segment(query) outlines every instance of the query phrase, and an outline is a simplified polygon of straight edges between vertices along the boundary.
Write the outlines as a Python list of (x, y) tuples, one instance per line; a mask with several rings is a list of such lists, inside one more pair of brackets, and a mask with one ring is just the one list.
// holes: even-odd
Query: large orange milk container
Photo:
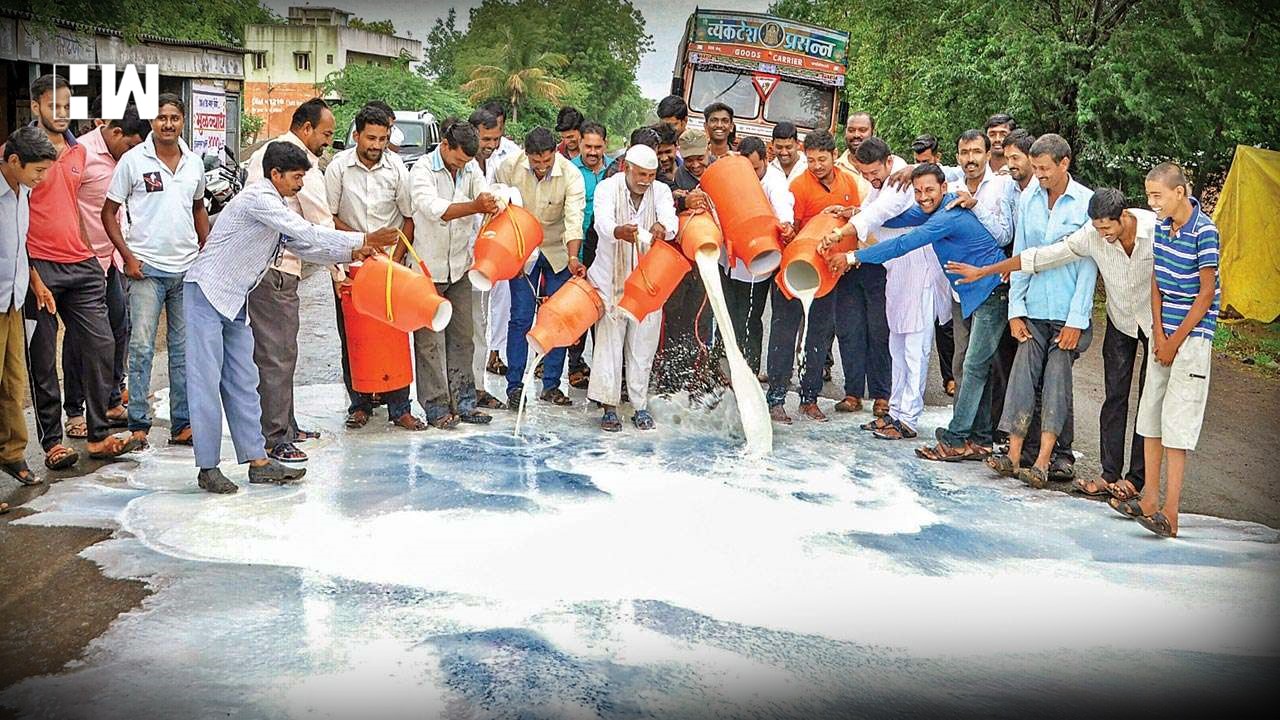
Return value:
[(699, 186), (712, 200), (731, 258), (743, 261), (754, 275), (759, 276), (770, 273), (780, 265), (782, 251), (777, 218), (751, 163), (746, 157), (731, 155), (719, 159), (708, 167), (701, 177)]

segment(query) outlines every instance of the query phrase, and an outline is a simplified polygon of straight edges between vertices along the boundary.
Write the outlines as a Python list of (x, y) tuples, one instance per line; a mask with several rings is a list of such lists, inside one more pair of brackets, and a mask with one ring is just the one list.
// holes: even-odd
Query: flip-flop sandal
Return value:
[(1018, 478), (1025, 484), (1035, 489), (1043, 489), (1047, 487), (1048, 483), (1048, 476), (1046, 470), (1034, 465), (1029, 467), (1021, 467), (1018, 471)]
[(1147, 530), (1163, 538), (1172, 538), (1176, 537), (1176, 533), (1164, 513), (1159, 511), (1151, 516), (1140, 516), (1136, 518), (1138, 523)]
[(69, 420), (64, 427), (65, 436), (71, 439), (88, 439), (88, 434), (87, 421), (82, 416), (74, 421)]
[[(60, 470), (72, 467), (78, 463), (79, 457), (79, 453), (75, 450), (62, 445), (58, 445), (51, 449), (51, 451), (46, 453), (44, 463), (46, 467), (51, 470)], [(60, 448), (61, 452), (57, 452)]]
[[(1072, 481), (1072, 487), (1078, 492), (1088, 497), (1102, 497), (1111, 496), (1109, 489), (1109, 484), (1099, 479), (1092, 479), (1088, 480), (1078, 477)], [(1091, 492), (1088, 490), (1087, 485), (1092, 485), (1096, 488), (1101, 488)]]
[(462, 420), (456, 415), (448, 413), (428, 422), (432, 427), (441, 430), (448, 430), (456, 428)]
[(122, 428), (128, 426), (128, 417), (127, 410), (126, 410), (118, 414), (107, 413), (106, 416), (108, 427), (115, 428)]
[(1107, 501), (1108, 506), (1123, 516), (1130, 519), (1135, 519), (1143, 516), (1144, 514), (1138, 499), (1134, 498), (1122, 501), (1112, 498)]
[(127, 440), (123, 441), (120, 445), (118, 450), (105, 452), (89, 452), (89, 458), (97, 460), (107, 460), (116, 458), (120, 456), (138, 449), (141, 444), (137, 438), (131, 437)]
[(35, 475), (24, 460), (19, 460), (12, 462), (0, 463), (0, 470), (12, 477), (18, 482), (23, 485), (30, 486), (41, 484), (43, 480)]
[(344, 423), (346, 428), (353, 429), (359, 429), (364, 427), (368, 422), (370, 418), (370, 414), (362, 410), (358, 410), (349, 413)]

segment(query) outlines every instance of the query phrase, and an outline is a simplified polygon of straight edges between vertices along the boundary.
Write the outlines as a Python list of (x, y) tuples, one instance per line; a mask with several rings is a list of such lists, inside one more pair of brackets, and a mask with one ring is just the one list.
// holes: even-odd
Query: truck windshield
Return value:
[(400, 143), (400, 147), (422, 147), (425, 145), (424, 138), (426, 127), (424, 123), (412, 121), (397, 120), (396, 127), (402, 131), (404, 135), (404, 141)]
[(789, 121), (799, 127), (810, 129), (829, 127), (832, 116), (835, 90), (833, 88), (801, 84), (790, 81), (781, 81), (771, 94), (765, 108), (765, 119), (771, 123)]
[(740, 119), (749, 119), (757, 117), (759, 106), (758, 96), (749, 75), (713, 70), (696, 70), (689, 98), (690, 109), (701, 112), (708, 105), (718, 102), (724, 103), (733, 109), (734, 117)]

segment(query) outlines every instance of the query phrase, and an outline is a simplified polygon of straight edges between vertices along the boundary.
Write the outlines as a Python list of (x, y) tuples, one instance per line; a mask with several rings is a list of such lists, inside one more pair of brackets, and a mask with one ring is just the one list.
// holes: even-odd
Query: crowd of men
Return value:
[[(723, 344), (696, 267), (659, 311), (638, 320), (616, 311), (626, 279), (653, 245), (675, 240), (681, 214), (716, 212), (699, 182), (709, 166), (732, 153), (748, 159), (775, 215), (782, 244), (824, 212), (844, 220), (820, 244), (836, 286), (806, 309), (777, 283), (722, 255), (719, 282), (745, 359), (764, 384), (773, 422), (792, 424), (785, 402), (798, 369), (799, 416), (826, 423), (818, 398), (838, 346), (844, 386), (837, 413), (871, 412), (862, 429), (885, 441), (917, 438), (931, 354), (937, 347), (944, 391), (955, 396), (952, 418), (917, 455), (932, 462), (980, 461), (1037, 489), (1064, 478), (1160, 535), (1175, 536), (1186, 451), (1195, 449), (1204, 412), (1218, 303), (1217, 234), (1180, 168), (1167, 162), (1150, 170), (1145, 187), (1150, 210), (1129, 207), (1119, 189), (1085, 187), (1072, 177), (1073, 148), (1054, 133), (1035, 137), (1003, 113), (956, 139), (954, 167), (937, 137), (922, 134), (910, 145), (910, 160), (893, 153), (868, 113), (854, 113), (845, 125), (843, 153), (831, 133), (778, 122), (768, 139), (737, 133), (732, 107), (717, 102), (702, 108), (705, 131), (688, 127), (689, 107), (675, 95), (657, 105), (658, 123), (636, 129), (611, 163), (606, 129), (566, 106), (553, 128), (534, 128), (518, 144), (506, 136), (504, 107), (495, 102), (441, 124), (439, 145), (408, 169), (395, 150), (395, 112), (373, 101), (356, 113), (348, 147), (325, 159), (336, 132), (333, 111), (318, 97), (294, 108), (290, 132), (262, 145), (248, 161), (248, 183), (211, 224), (204, 208), (204, 162), (181, 140), (187, 110), (178, 96), (161, 95), (157, 117), (142, 121), (134, 108), (77, 136), (68, 130), (69, 89), (51, 74), (31, 85), (32, 124), (11, 134), (4, 148), (0, 193), (0, 351), (0, 467), (24, 484), (41, 482), (23, 460), (28, 435), (22, 407), (27, 377), (46, 467), (73, 467), (80, 455), (63, 437), (82, 439), (91, 458), (114, 458), (146, 447), (152, 424), (150, 381), (162, 309), (166, 319), (171, 444), (194, 446), (200, 488), (222, 494), (238, 489), (219, 469), (224, 415), (238, 459), (254, 483), (291, 483), (304, 475), (302, 443), (319, 435), (298, 426), (293, 396), (303, 260), (329, 266), (348, 397), (346, 427), (361, 428), (383, 404), (390, 424), (412, 431), (491, 422), (490, 410), (517, 408), (528, 376), (540, 379), (540, 402), (574, 405), (564, 386), (581, 390), (601, 409), (601, 430), (622, 431), (621, 406), (639, 430), (653, 429), (652, 396), (686, 393), (691, 403), (716, 403), (724, 391)], [(417, 400), (425, 416), (414, 415), (409, 386), (370, 396), (352, 388), (341, 298), (363, 260), (382, 251), (403, 262), (410, 243), (454, 313), (446, 329), (413, 332)], [(1097, 275), (1107, 287), (1100, 478), (1074, 477), (1072, 366), (1094, 340), (1093, 303)], [(468, 279), (478, 233), (510, 203), (525, 207), (543, 227), (543, 243), (526, 272), (481, 292)], [(542, 302), (576, 276), (599, 291), (606, 312), (577, 343), (531, 359), (527, 336)], [(1125, 463), (1129, 394), (1140, 345), (1144, 349), (1136, 427)], [(505, 398), (484, 392), (485, 372), (506, 376)], [(66, 329), (58, 381), (58, 322)], [(1167, 465), (1167, 493), (1160, 499), (1161, 464)]]

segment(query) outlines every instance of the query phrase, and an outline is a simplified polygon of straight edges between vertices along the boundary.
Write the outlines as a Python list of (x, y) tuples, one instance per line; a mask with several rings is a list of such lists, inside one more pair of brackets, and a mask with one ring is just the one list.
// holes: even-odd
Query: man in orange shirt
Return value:
[[(27, 245), (31, 269), (31, 287), (25, 309), (27, 321), (35, 324), (29, 344), (29, 364), (38, 435), (45, 453), (45, 465), (52, 470), (63, 469), (78, 463), (79, 453), (63, 444), (62, 411), (57, 366), (58, 318), (66, 328), (64, 342), (78, 348), (79, 374), (85, 395), (88, 447), (91, 458), (113, 458), (137, 448), (137, 442), (110, 435), (107, 413), (112, 382), (114, 339), (108, 317), (106, 299), (106, 277), (86, 233), (77, 197), (85, 170), (86, 150), (68, 130), (71, 91), (64, 78), (45, 74), (31, 84), (31, 111), (60, 156), (31, 194)], [(46, 305), (42, 296), (53, 300)]]
[[(855, 177), (835, 166), (835, 140), (828, 131), (817, 130), (806, 135), (803, 146), (808, 165), (807, 170), (789, 185), (795, 200), (795, 227), (800, 228), (829, 206), (855, 207), (861, 205)], [(772, 420), (785, 424), (792, 422), (784, 408), (785, 398), (793, 372), (796, 340), (804, 313), (801, 301), (784, 297), (776, 283), (772, 289), (772, 314), (767, 364), (769, 380), (767, 396)], [(806, 323), (808, 328), (800, 388), (800, 412), (815, 421), (824, 422), (828, 419), (815, 402), (822, 385), (822, 370), (834, 331), (834, 296), (830, 294), (813, 301)]]

